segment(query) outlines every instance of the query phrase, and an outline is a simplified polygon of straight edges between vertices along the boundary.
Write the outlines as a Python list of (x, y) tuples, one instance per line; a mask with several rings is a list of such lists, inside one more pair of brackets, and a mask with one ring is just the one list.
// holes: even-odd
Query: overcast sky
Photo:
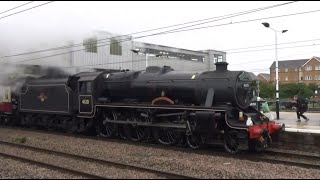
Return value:
[[(54, 47), (62, 41), (78, 36), (82, 36), (92, 30), (105, 30), (113, 33), (128, 34), (140, 31), (204, 19), (284, 3), (290, 1), (273, 1), (263, 2), (259, 1), (235, 2), (221, 2), (217, 1), (205, 2), (198, 1), (194, 2), (174, 2), (170, 1), (162, 2), (112, 2), (108, 1), (102, 2), (85, 1), (61, 2), (57, 1), (25, 12), (1, 19), (2, 17), (46, 2), (42, 2), (34, 2), (15, 10), (0, 14), (0, 52), (6, 55), (20, 53), (34, 47)], [(271, 65), (275, 58), (275, 45), (251, 49), (241, 49), (236, 51), (252, 51), (232, 53), (231, 49), (265, 45), (271, 45), (275, 43), (275, 35), (273, 31), (264, 27), (261, 22), (269, 22), (272, 27), (278, 30), (288, 29), (286, 33), (278, 33), (278, 44), (283, 43), (308, 40), (315, 40), (304, 42), (278, 45), (278, 60), (306, 59), (320, 55), (319, 47), (320, 41), (319, 25), (320, 11), (307, 14), (255, 21), (244, 23), (235, 23), (241, 21), (311, 11), (320, 10), (320, 2), (305, 2), (301, 1), (262, 11), (201, 25), (205, 26), (222, 24), (226, 25), (203, 29), (136, 39), (139, 41), (187, 49), (194, 50), (212, 49), (226, 51), (230, 70), (246, 70), (256, 73), (268, 73)], [(27, 1), (0, 1), (0, 13), (13, 7), (29, 2)], [(135, 37), (152, 33), (151, 32), (133, 35)], [(263, 51), (253, 51), (251, 50), (271, 49)], [(293, 48), (291, 46), (306, 46)]]

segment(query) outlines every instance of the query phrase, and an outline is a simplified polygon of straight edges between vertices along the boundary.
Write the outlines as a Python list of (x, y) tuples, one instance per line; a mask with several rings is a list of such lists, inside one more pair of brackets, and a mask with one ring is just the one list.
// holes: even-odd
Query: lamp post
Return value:
[[(142, 53), (140, 49), (131, 49), (131, 51), (137, 54)], [(146, 64), (146, 69), (148, 66), (148, 56), (149, 54), (148, 53), (144, 53), (146, 58), (145, 62)]]
[[(136, 54), (142, 53), (145, 54), (145, 58), (146, 68), (148, 67), (148, 57), (150, 54), (146, 52), (142, 52), (141, 49), (131, 49), (132, 52)], [(160, 52), (160, 54), (155, 54), (155, 57), (160, 57), (164, 55)]]
[(289, 30), (286, 30), (278, 31), (270, 27), (270, 24), (266, 22), (263, 22), (265, 23), (261, 23), (267, 28), (268, 28), (272, 29), (275, 33), (275, 48), (276, 64), (276, 111), (278, 121), (279, 119), (279, 111), (280, 107), (278, 106), (280, 106), (279, 99), (279, 82), (278, 65), (277, 48), (277, 32), (279, 32), (284, 33), (288, 31)]

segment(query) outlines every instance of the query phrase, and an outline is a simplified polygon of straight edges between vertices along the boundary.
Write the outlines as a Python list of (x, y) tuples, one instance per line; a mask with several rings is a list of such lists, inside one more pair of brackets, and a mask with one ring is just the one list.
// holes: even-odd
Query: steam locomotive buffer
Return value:
[[(29, 127), (34, 126), (80, 133), (94, 129), (100, 136), (107, 137), (117, 136), (135, 141), (140, 141), (148, 138), (152, 138), (165, 145), (173, 145), (185, 140), (189, 147), (196, 149), (206, 144), (218, 144), (223, 145), (226, 151), (233, 153), (243, 150), (252, 149), (260, 151), (270, 146), (272, 141), (270, 135), (280, 131), (285, 126), (276, 124), (250, 105), (251, 101), (256, 95), (257, 86), (256, 77), (253, 73), (242, 71), (228, 71), (226, 62), (218, 62), (216, 71), (208, 71), (200, 73), (177, 72), (167, 66), (161, 67), (151, 66), (143, 71), (118, 71), (84, 72), (63, 77), (47, 76), (39, 78), (30, 78), (23, 83), (20, 93), (11, 92), (13, 97), (0, 105), (0, 111), (6, 115), (6, 123), (16, 124)], [(8, 85), (9, 89), (14, 87)]]

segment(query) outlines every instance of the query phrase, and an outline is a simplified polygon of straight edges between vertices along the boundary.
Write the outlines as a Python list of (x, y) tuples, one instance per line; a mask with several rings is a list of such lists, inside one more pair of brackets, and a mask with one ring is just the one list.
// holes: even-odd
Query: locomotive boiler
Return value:
[(252, 73), (241, 71), (227, 71), (227, 63), (216, 63), (217, 71), (209, 71), (201, 73), (189, 73), (175, 72), (172, 68), (167, 66), (161, 67), (152, 66), (147, 68), (146, 71), (131, 72), (114, 74), (107, 74), (105, 78), (106, 90), (104, 96), (108, 97), (112, 102), (129, 100), (129, 99), (141, 102), (152, 102), (152, 104), (163, 102), (165, 101), (169, 104), (178, 104), (200, 106), (210, 107), (213, 106), (223, 106), (231, 102), (230, 106), (235, 106), (244, 109), (248, 108), (256, 92), (257, 88), (256, 82), (257, 80), (256, 76)]

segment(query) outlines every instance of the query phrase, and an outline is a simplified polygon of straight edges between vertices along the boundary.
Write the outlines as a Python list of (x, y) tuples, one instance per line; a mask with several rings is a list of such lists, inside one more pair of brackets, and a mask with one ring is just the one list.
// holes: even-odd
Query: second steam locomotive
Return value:
[[(82, 133), (94, 129), (100, 136), (107, 137), (117, 136), (135, 141), (140, 141), (151, 138), (162, 144), (171, 145), (184, 142), (190, 147), (195, 149), (207, 144), (218, 144), (223, 145), (226, 151), (233, 153), (249, 149), (262, 150), (271, 145), (271, 134), (279, 131), (285, 126), (276, 124), (250, 105), (251, 101), (256, 96), (257, 84), (256, 76), (250, 72), (240, 71), (228, 71), (226, 62), (218, 62), (216, 71), (208, 71), (200, 73), (177, 72), (167, 66), (161, 67), (151, 66), (143, 71), (112, 71), (84, 72), (73, 75), (57, 76), (47, 76), (29, 78), (22, 83), (21, 92), (5, 91), (7, 99), (0, 104), (1, 118), (2, 123), (31, 127), (38, 127)], [(16, 84), (5, 84), (7, 89), (13, 88)]]

